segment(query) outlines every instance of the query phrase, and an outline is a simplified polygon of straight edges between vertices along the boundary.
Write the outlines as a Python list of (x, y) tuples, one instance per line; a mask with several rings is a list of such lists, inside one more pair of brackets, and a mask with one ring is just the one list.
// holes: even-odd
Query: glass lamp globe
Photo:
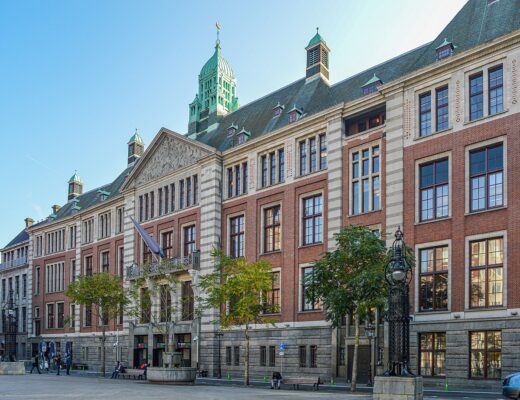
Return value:
[(404, 270), (402, 269), (397, 269), (392, 272), (392, 277), (395, 281), (399, 282), (405, 279), (406, 274)]

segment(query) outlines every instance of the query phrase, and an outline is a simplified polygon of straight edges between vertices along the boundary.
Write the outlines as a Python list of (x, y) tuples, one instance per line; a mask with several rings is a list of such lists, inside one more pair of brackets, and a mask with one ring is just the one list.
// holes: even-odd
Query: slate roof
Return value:
[(331, 86), (327, 85), (323, 80), (317, 79), (306, 84), (304, 78), (296, 81), (278, 90), (248, 104), (220, 118), (218, 128), (212, 132), (199, 134), (197, 140), (223, 151), (232, 146), (232, 138), (227, 137), (227, 129), (233, 124), (250, 132), (253, 139), (269, 133), (288, 124), (287, 111), (281, 113), (278, 117), (274, 116), (273, 109), (278, 103), (285, 106), (285, 110), (290, 110), (295, 106), (303, 111), (302, 118), (314, 114), (338, 104), (355, 100), (362, 96), (362, 86), (376, 74), (385, 84), (398, 79), (412, 72), (437, 62), (436, 49), (446, 38), (455, 45), (454, 55), (476, 46), (490, 41), (520, 28), (520, 0), (500, 0), (488, 6), (488, 0), (469, 0), (453, 19), (433, 41), (366, 70)]
[(6, 248), (8, 248), (24, 242), (29, 240), (29, 235), (25, 228), (15, 236), (5, 247)]

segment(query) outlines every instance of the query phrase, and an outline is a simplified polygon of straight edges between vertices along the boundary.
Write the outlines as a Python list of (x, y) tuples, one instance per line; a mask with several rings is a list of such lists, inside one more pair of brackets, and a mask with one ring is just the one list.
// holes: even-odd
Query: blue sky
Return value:
[(50, 214), (51, 205), (66, 203), (67, 181), (77, 168), (87, 190), (109, 182), (126, 166), (126, 142), (137, 127), (147, 145), (162, 126), (184, 133), (187, 127), (188, 107), (196, 92), (198, 72), (212, 54), (215, 40), (215, 21), (220, 21), (223, 53), (232, 66), (238, 81), (239, 103), (245, 104), (304, 76), (305, 48), (317, 25), (331, 50), (330, 71), (333, 83), (434, 39), (463, 5), (465, 0), (418, 0), (258, 1), (57, 1), (5, 1), (0, 2), (0, 135), (2, 155), (0, 159), (0, 246), (7, 244), (23, 227), (23, 219), (29, 216), (38, 221)]

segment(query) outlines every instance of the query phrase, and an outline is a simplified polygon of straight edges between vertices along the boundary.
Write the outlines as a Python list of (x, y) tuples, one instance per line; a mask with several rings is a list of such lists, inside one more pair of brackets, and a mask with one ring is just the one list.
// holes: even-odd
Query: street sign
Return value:
[(279, 354), (280, 356), (284, 356), (285, 352), (284, 354), (284, 351), (280, 351)]
[(284, 342), (280, 342), (279, 347), (279, 348), (281, 351), (285, 350), (285, 344)]

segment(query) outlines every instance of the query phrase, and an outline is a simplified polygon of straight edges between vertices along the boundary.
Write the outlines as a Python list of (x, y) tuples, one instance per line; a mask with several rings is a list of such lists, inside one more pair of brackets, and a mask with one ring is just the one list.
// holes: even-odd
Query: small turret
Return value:
[(133, 163), (143, 155), (144, 149), (144, 143), (142, 139), (138, 133), (137, 128), (134, 134), (128, 142), (128, 163), (129, 165)]
[(83, 192), (83, 184), (80, 177), (79, 176), (76, 171), (75, 171), (74, 175), (69, 179), (68, 184), (68, 200), (71, 200), (76, 197), (82, 194)]
[(307, 81), (312, 80), (317, 77), (320, 77), (328, 82), (329, 78), (329, 55), (330, 51), (325, 41), (319, 33), (319, 28), (316, 28), (316, 33), (305, 48), (307, 52), (307, 56), (306, 75)]

